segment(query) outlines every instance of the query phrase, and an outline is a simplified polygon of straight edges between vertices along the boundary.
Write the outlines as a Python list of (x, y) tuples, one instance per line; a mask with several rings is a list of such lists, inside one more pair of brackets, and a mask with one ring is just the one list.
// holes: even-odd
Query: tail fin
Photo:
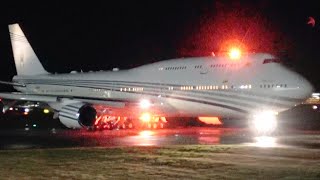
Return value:
[(13, 25), (9, 25), (9, 29), (11, 41), (15, 64), (18, 76), (19, 75), (32, 75), (49, 74), (43, 67), (35, 53), (24, 34), (19, 25), (20, 24), (11, 24)]

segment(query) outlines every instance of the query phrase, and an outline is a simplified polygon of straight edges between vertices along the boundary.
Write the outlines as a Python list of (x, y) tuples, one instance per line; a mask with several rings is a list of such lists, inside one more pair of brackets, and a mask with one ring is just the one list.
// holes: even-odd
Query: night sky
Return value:
[[(2, 2), (0, 16), (0, 80), (10, 81), (15, 72), (15, 70), (7, 24), (18, 22), (22, 28), (39, 58), (47, 70), (53, 73), (64, 73), (72, 71), (107, 70), (117, 67), (124, 69), (135, 67), (144, 64), (172, 58), (209, 55), (213, 52), (224, 52), (230, 44), (238, 44), (249, 52), (270, 52), (280, 57), (292, 68), (303, 75), (313, 83), (319, 92), (320, 88), (320, 7), (316, 1), (206, 1), (202, 0), (186, 1), (159, 1), (155, 0), (149, 1), (123, 1), (119, 0), (114, 2), (110, 1), (88, 1), (84, 2), (76, 1), (67, 3), (63, 1), (44, 2), (40, 1), (36, 3), (24, 2)], [(315, 26), (308, 24), (308, 17), (313, 17), (316, 21)], [(1, 91), (11, 90), (7, 87), (0, 86)]]

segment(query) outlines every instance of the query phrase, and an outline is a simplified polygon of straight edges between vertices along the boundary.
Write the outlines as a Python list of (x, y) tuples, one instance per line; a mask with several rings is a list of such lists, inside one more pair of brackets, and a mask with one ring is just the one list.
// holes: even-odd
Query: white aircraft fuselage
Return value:
[(153, 102), (167, 105), (171, 107), (176, 111), (169, 116), (209, 116), (230, 117), (234, 118), (244, 116), (259, 110), (268, 109), (278, 112), (288, 109), (300, 103), (310, 96), (312, 89), (311, 84), (301, 76), (280, 64), (275, 57), (269, 54), (258, 53), (256, 54), (250, 54), (237, 60), (233, 60), (227, 57), (207, 57), (185, 58), (162, 61), (127, 70), (94, 72), (85, 73), (53, 74), (37, 76), (15, 76), (13, 80), (15, 82), (25, 84), (27, 87), (16, 87), (17, 90), (26, 93), (61, 96), (84, 97), (95, 99), (99, 99), (123, 101), (138, 101), (141, 99), (149, 99)]

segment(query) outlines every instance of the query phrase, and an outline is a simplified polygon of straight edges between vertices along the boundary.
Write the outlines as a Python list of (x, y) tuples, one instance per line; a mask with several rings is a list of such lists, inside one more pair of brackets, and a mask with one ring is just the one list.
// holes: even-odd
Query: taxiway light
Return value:
[(318, 106), (317, 105), (313, 105), (312, 108), (314, 110), (318, 109)]
[(42, 111), (46, 114), (48, 114), (50, 112), (49, 109), (45, 109)]

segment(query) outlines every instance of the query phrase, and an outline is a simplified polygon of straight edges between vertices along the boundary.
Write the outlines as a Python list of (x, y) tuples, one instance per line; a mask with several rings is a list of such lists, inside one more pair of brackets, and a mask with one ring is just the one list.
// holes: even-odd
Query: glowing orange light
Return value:
[(28, 112), (25, 112), (22, 114), (27, 115), (28, 115)]
[(151, 118), (151, 117), (150, 113), (143, 113), (140, 117), (139, 119), (143, 121), (144, 122), (150, 122)]
[(167, 123), (167, 121), (165, 117), (160, 117), (161, 121)]
[(221, 125), (222, 124), (218, 117), (198, 117), (199, 120), (204, 123), (208, 124), (217, 125)]
[(102, 116), (100, 116), (96, 118), (94, 125), (98, 125), (99, 121), (100, 121)]
[(230, 58), (236, 60), (234, 59), (239, 59), (241, 57), (241, 53), (240, 49), (236, 48), (231, 48), (229, 52), (230, 53), (228, 53)]

